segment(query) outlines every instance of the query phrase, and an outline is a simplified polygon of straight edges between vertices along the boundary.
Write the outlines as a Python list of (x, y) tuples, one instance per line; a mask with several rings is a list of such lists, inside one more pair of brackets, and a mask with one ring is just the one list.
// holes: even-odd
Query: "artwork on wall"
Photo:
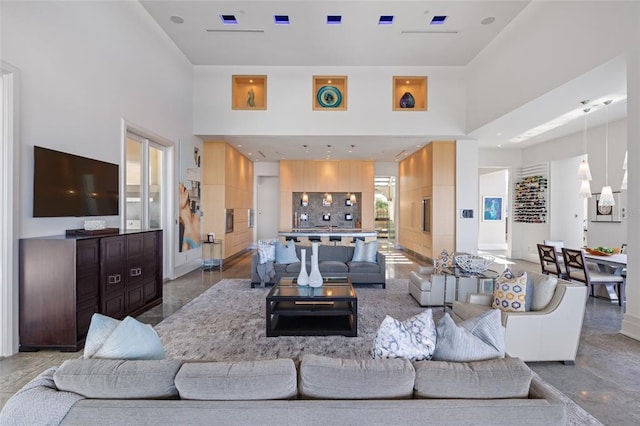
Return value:
[(483, 196), (483, 212), (482, 221), (503, 221), (503, 197), (499, 196)]
[(592, 198), (589, 201), (589, 214), (591, 222), (616, 223), (621, 223), (620, 192), (613, 192), (615, 204), (614, 206), (604, 206), (600, 204), (600, 193), (594, 193)]
[(180, 163), (179, 178), (178, 196), (179, 204), (179, 226), (178, 251), (183, 252), (200, 247), (201, 225), (201, 148), (193, 142), (184, 142), (180, 143), (179, 156), (180, 154), (179, 165)]

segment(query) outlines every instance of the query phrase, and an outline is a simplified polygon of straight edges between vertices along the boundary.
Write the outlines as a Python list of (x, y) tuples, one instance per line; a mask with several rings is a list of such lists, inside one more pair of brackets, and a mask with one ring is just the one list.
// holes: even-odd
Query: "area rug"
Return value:
[[(265, 299), (270, 288), (250, 288), (250, 279), (224, 279), (191, 301), (155, 327), (161, 339), (168, 357), (189, 360), (248, 360), (286, 358), (297, 358), (305, 353), (309, 353), (346, 358), (370, 358), (371, 349), (374, 336), (385, 315), (403, 320), (424, 311), (408, 293), (408, 280), (393, 279), (387, 280), (387, 288), (371, 287), (358, 287), (356, 291), (358, 296), (358, 337), (330, 336), (292, 336), (266, 337), (265, 312)], [(601, 423), (574, 402), (549, 384), (550, 390), (567, 403), (568, 425), (601, 425)], [(434, 320), (438, 320), (443, 314), (442, 308), (433, 308)]]

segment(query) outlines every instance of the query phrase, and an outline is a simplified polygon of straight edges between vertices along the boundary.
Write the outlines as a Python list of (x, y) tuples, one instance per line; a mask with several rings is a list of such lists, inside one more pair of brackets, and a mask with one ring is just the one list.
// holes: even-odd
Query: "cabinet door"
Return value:
[(124, 236), (118, 236), (116, 237), (108, 237), (102, 238), (100, 242), (101, 274), (101, 280), (100, 284), (101, 290), (102, 307), (105, 308), (106, 300), (113, 296), (123, 295), (125, 282), (125, 253), (126, 241)]

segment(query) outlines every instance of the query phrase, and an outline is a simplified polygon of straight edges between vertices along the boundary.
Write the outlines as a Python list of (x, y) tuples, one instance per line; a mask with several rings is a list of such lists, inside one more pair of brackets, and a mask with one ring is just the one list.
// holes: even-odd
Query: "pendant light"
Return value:
[(625, 152), (625, 157), (623, 163), (623, 167), (624, 173), (620, 189), (623, 190), (627, 190), (627, 166), (628, 152), (629, 151)]
[(605, 184), (602, 188), (600, 198), (598, 201), (598, 205), (605, 206), (615, 206), (615, 201), (613, 197), (612, 190), (608, 183), (608, 120), (608, 108), (612, 101), (609, 100), (604, 102), (605, 106), (606, 117), (605, 138)]
[(350, 196), (350, 200), (352, 205), (355, 205), (357, 201), (356, 195), (353, 193), (351, 193)]
[[(577, 175), (578, 179), (582, 181), (579, 194), (583, 198), (590, 198), (592, 197), (590, 185), (589, 181), (591, 181), (592, 177), (589, 166), (588, 162), (587, 145), (587, 114), (590, 110), (590, 108), (587, 108), (583, 110), (584, 112), (584, 120), (583, 143), (583, 151), (584, 157), (579, 166)], [(587, 105), (588, 101), (582, 101), (583, 105)]]
[(332, 204), (333, 200), (332, 199), (332, 194), (327, 192), (325, 192), (325, 200), (328, 204)]

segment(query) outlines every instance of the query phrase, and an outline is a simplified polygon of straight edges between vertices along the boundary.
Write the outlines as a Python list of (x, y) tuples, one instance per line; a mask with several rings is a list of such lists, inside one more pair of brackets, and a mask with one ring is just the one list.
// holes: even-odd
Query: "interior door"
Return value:
[(280, 206), (279, 202), (280, 194), (280, 188), (279, 177), (263, 176), (259, 176), (257, 184), (257, 217), (256, 226), (257, 236), (258, 240), (276, 238), (278, 234), (279, 229)]

